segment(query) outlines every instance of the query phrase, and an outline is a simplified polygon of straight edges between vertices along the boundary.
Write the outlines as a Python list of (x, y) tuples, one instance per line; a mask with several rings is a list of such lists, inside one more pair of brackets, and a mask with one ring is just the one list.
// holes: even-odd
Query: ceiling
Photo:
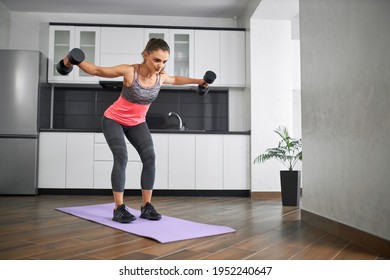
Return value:
[(11, 12), (32, 12), (55, 13), (71, 13), (94, 14), (115, 14), (169, 16), (198, 17), (223, 18), (227, 18), (240, 17), (244, 12), (246, 7), (251, 0), (0, 0)]

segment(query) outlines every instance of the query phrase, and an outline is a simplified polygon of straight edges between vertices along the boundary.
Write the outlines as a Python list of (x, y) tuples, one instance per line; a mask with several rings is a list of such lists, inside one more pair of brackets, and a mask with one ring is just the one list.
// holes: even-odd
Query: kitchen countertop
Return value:
[[(250, 131), (218, 131), (196, 130), (185, 130), (183, 131), (171, 129), (150, 129), (151, 133), (162, 134), (203, 134), (208, 135), (213, 134), (234, 135), (250, 135)], [(40, 132), (65, 132), (86, 133), (100, 133), (103, 131), (99, 129), (40, 129)]]

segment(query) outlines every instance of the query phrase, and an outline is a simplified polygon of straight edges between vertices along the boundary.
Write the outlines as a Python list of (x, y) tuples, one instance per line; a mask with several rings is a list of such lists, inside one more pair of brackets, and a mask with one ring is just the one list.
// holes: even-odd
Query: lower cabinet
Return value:
[(225, 135), (223, 139), (223, 180), (224, 184), (223, 189), (228, 190), (250, 190), (250, 184), (249, 180), (250, 176), (250, 156), (249, 135)]
[(153, 140), (156, 157), (156, 175), (155, 180), (154, 189), (169, 189), (168, 172), (169, 168), (168, 163), (168, 147), (169, 135), (165, 134), (152, 134)]
[(223, 160), (223, 135), (196, 135), (196, 145), (195, 150), (196, 156), (195, 160), (196, 182), (196, 189), (208, 190), (219, 190), (223, 189), (224, 182), (223, 179), (223, 173), (224, 169)]
[(195, 159), (195, 135), (191, 134), (187, 135), (169, 134), (168, 151), (168, 171), (169, 189), (182, 189), (186, 190), (191, 189), (191, 190), (195, 189), (196, 180)]
[[(113, 161), (94, 161), (94, 189), (111, 189), (111, 173), (113, 166)], [(128, 162), (126, 170), (126, 176), (125, 189), (140, 189), (141, 162)]]
[[(112, 153), (102, 133), (94, 133), (94, 158), (93, 162), (94, 168), (94, 189), (111, 189), (111, 174), (113, 166), (113, 158)], [(133, 146), (126, 140), (126, 143), (128, 155), (128, 160), (126, 170), (126, 174), (125, 189), (140, 189), (141, 161), (139, 156), (137, 152)]]
[(94, 187), (94, 182), (93, 178), (94, 172), (94, 167), (93, 163), (94, 153), (93, 145), (94, 141), (94, 135), (90, 133), (67, 133), (66, 166), (66, 188), (73, 188), (89, 189)]
[(45, 188), (64, 189), (66, 185), (66, 164), (67, 138), (67, 133), (40, 133), (39, 138), (39, 150), (38, 173), (38, 188)]
[[(156, 175), (154, 189), (187, 190), (249, 190), (249, 135), (189, 134), (152, 134), (156, 156)], [(38, 188), (71, 189), (111, 189), (111, 173), (113, 165), (112, 154), (102, 133), (42, 132), (40, 135)], [(131, 144), (127, 142), (128, 156), (125, 189), (140, 189), (140, 180), (142, 169), (142, 164), (138, 154)]]
[(93, 188), (93, 180), (94, 168), (93, 163), (94, 149), (94, 135), (90, 133), (40, 133), (39, 146), (38, 188), (80, 188), (84, 189)]

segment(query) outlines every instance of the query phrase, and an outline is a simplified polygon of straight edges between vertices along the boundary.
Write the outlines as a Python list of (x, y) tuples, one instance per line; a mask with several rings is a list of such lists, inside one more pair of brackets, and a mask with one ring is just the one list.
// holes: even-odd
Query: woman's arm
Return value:
[[(91, 75), (96, 76), (108, 78), (113, 78), (123, 76), (129, 71), (129, 68), (133, 67), (132, 65), (124, 64), (119, 65), (110, 67), (101, 67), (87, 61), (82, 61), (82, 62), (77, 65), (77, 66), (85, 72)], [(64, 60), (64, 65), (68, 67), (72, 66), (72, 65), (67, 57), (65, 57)]]
[(163, 79), (162, 83), (165, 84), (177, 85), (196, 84), (200, 84), (205, 86), (207, 85), (204, 81), (203, 79), (190, 78), (182, 76), (169, 76), (165, 74), (163, 74), (162, 77)]

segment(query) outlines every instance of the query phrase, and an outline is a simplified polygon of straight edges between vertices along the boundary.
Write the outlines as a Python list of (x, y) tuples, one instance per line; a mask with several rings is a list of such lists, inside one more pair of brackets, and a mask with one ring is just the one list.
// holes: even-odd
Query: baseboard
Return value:
[(275, 199), (281, 199), (281, 192), (251, 192), (251, 195), (250, 195), (252, 199), (262, 199), (266, 200)]
[[(250, 190), (162, 190), (158, 189), (153, 191), (153, 196), (200, 196), (211, 197), (215, 196), (222, 197), (250, 197)], [(112, 196), (112, 189), (50, 189), (46, 188), (44, 189), (38, 189), (38, 195), (107, 195)], [(125, 190), (125, 195), (134, 196), (141, 196), (141, 190), (137, 190)]]
[(321, 216), (302, 209), (301, 210), (301, 220), (342, 238), (362, 247), (377, 253), (384, 257), (389, 258), (390, 256), (390, 241), (355, 228)]

